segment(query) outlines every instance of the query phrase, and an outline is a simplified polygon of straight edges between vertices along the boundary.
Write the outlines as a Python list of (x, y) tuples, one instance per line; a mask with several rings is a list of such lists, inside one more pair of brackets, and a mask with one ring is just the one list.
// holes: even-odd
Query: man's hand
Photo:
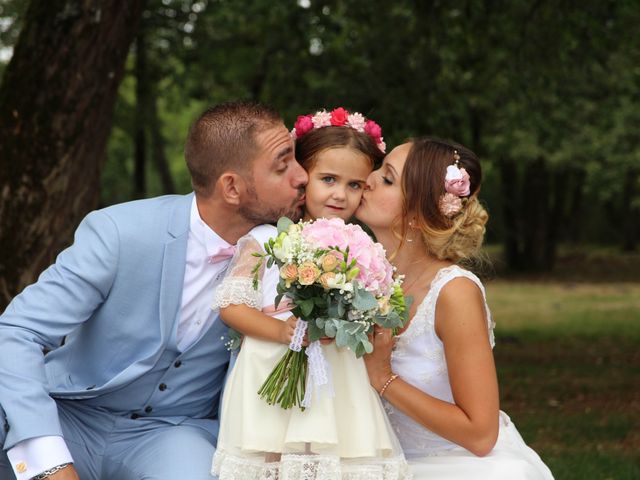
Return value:
[(72, 464), (59, 471), (48, 477), (46, 479), (55, 480), (79, 480), (79, 477), (73, 465)]

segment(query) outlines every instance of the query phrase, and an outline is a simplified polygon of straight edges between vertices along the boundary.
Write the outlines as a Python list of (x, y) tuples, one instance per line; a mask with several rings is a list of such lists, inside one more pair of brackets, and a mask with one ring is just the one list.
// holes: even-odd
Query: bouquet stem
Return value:
[(278, 404), (284, 409), (288, 409), (294, 406), (299, 406), (303, 411), (302, 403), (305, 393), (307, 370), (307, 358), (304, 347), (299, 351), (294, 351), (290, 349), (286, 353), (274, 368), (258, 391), (258, 394), (270, 405)]

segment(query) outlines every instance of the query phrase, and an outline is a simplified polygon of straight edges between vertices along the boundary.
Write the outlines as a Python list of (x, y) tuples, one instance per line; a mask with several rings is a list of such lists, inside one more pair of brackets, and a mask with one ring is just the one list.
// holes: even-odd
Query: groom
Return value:
[[(214, 286), (221, 280), (237, 240), (255, 225), (275, 221), (281, 216), (299, 217), (307, 175), (295, 160), (293, 142), (279, 115), (267, 106), (245, 103), (226, 103), (207, 110), (190, 128), (184, 153), (195, 193), (184, 196), (167, 196), (117, 205), (90, 213), (78, 227), (73, 245), (61, 253), (51, 267), (12, 301), (0, 319), (0, 448), (0, 479), (34, 479), (207, 479), (218, 428), (217, 407), (229, 357), (221, 339), (226, 330), (209, 306)], [(52, 350), (45, 357), (42, 349)]]

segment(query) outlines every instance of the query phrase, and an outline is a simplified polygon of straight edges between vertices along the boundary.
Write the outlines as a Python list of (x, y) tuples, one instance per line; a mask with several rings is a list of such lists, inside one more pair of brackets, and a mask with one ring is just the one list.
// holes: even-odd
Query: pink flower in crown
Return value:
[(442, 214), (447, 217), (450, 218), (454, 216), (461, 211), (462, 207), (462, 201), (459, 197), (454, 194), (450, 193), (446, 193), (440, 197), (439, 205), (439, 209)]
[(386, 151), (386, 143), (384, 142), (382, 137), (380, 137), (380, 139), (378, 143), (377, 144), (378, 148), (380, 149), (382, 153), (385, 153)]
[(320, 128), (324, 127), (331, 126), (331, 114), (323, 110), (318, 112), (312, 116), (312, 121), (315, 128)]
[(356, 130), (360, 132), (364, 132), (365, 124), (365, 117), (359, 113), (349, 114), (347, 118), (347, 125)]
[(449, 193), (461, 197), (467, 197), (470, 193), (470, 177), (464, 168), (459, 168), (455, 165), (449, 165), (447, 168), (447, 172), (445, 178), (445, 190)]
[(331, 125), (338, 126), (343, 126), (347, 123), (348, 113), (344, 108), (340, 107), (335, 109), (331, 113)]
[(299, 115), (294, 125), (296, 137), (300, 137), (304, 135), (314, 128), (314, 124), (311, 115)]
[(382, 131), (380, 126), (375, 122), (371, 120), (367, 120), (365, 124), (364, 131), (376, 141), (378, 144), (382, 137)]

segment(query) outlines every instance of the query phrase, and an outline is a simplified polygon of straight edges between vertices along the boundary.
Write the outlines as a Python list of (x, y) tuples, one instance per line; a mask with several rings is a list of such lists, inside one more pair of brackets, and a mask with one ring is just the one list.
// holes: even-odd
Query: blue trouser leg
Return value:
[(142, 426), (136, 426), (137, 421), (128, 420), (129, 425), (118, 426), (117, 431), (111, 435), (111, 443), (105, 456), (104, 470), (104, 478), (124, 480), (171, 480), (175, 479), (196, 480), (214, 480), (210, 473), (212, 459), (214, 452), (213, 439), (207, 431), (196, 426), (170, 425), (160, 426), (156, 425)]
[(6, 438), (6, 431), (7, 425), (6, 417), (4, 411), (0, 405), (0, 479), (5, 480), (14, 480), (15, 478), (6, 453), (3, 448), (4, 443)]
[[(213, 480), (210, 471), (215, 439), (207, 429), (192, 425), (174, 425), (158, 419), (142, 418), (135, 420), (120, 416), (73, 401), (58, 401), (58, 410), (64, 438), (74, 460), (74, 464), (81, 480), (172, 480), (176, 479), (195, 480)], [(15, 480), (13, 472), (4, 451), (0, 451), (0, 480)], [(4, 441), (4, 415), (0, 408), (0, 446)]]

